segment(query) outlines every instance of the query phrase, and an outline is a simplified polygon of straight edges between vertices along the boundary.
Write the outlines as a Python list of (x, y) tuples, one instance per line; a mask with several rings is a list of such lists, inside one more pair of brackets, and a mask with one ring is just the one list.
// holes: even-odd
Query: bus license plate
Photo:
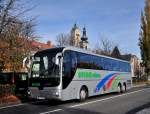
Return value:
[(44, 98), (46, 97), (37, 97), (37, 99), (42, 100), (46, 99)]

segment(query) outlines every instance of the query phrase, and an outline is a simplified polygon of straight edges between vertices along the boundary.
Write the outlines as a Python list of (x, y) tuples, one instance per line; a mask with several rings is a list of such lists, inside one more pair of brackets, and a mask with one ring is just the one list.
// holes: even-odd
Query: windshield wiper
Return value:
[(40, 72), (40, 76), (46, 76), (50, 73), (48, 73), (48, 69), (46, 69)]

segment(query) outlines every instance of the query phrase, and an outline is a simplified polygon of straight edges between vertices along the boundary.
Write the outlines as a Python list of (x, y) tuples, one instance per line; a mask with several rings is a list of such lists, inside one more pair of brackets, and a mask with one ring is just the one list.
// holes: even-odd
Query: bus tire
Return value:
[(122, 93), (122, 89), (121, 84), (118, 84), (118, 86), (117, 90), (118, 94)]
[(126, 92), (126, 83), (124, 83), (122, 88), (122, 92)]
[(79, 97), (79, 101), (81, 102), (85, 101), (88, 97), (88, 90), (84, 87), (83, 86), (80, 90)]

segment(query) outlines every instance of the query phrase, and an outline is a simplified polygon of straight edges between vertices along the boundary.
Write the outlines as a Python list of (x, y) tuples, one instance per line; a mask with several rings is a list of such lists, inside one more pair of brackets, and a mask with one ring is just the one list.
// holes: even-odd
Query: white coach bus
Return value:
[(126, 61), (109, 57), (96, 54), (93, 53), (88, 51), (76, 48), (70, 47), (62, 47), (58, 48), (53, 48), (40, 51), (34, 54), (34, 60), (32, 63), (31, 73), (29, 81), (29, 92), (28, 92), (31, 98), (44, 99), (58, 99), (63, 101), (68, 100), (74, 99), (78, 99), (81, 101), (83, 101), (90, 96), (99, 95), (112, 92), (124, 92), (132, 86), (131, 74), (131, 70), (130, 63)]

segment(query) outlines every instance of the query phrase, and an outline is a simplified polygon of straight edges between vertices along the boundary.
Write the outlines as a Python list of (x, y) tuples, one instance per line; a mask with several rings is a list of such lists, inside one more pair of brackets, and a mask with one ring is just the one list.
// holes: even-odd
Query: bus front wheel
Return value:
[(88, 92), (86, 88), (84, 87), (82, 87), (79, 94), (79, 101), (82, 102), (86, 100), (88, 96)]

